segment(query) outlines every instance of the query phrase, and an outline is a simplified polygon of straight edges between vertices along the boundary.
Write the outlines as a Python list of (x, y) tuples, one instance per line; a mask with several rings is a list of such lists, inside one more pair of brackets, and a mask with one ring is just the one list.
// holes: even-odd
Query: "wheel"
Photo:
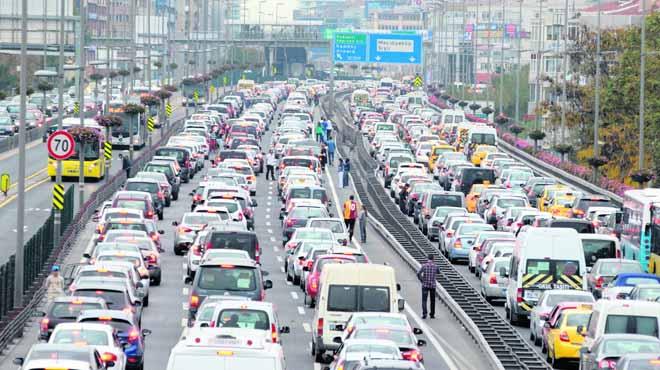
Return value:
[(147, 295), (143, 300), (143, 306), (145, 307), (149, 306), (149, 296)]
[(318, 363), (322, 363), (323, 361), (323, 352), (315, 349), (315, 345), (313, 343), (312, 348), (312, 353), (314, 357), (314, 361)]
[(293, 283), (294, 285), (298, 285), (302, 282), (301, 281), (300, 277), (296, 276), (295, 275), (295, 271), (294, 274), (293, 279)]
[(177, 193), (173, 193), (172, 196), (172, 200), (176, 200), (174, 201), (178, 200), (178, 194), (179, 196), (178, 191)]
[(165, 205), (168, 207), (172, 206), (171, 205), (171, 202), (172, 198), (170, 197), (171, 198), (167, 198), (166, 201)]
[(473, 266), (471, 266), (468, 262), (468, 268), (471, 273), (475, 273), (475, 270)]
[(544, 341), (542, 341), (541, 346), (541, 353), (547, 353), (548, 350), (546, 345)]
[(156, 276), (158, 277), (154, 278), (153, 283), (154, 286), (159, 286), (161, 283), (161, 276)]
[(164, 216), (162, 211), (158, 213), (158, 220), (163, 220)]
[(534, 336), (536, 337), (533, 340), (535, 345), (537, 346), (541, 346), (542, 342), (542, 339), (539, 337)]
[(518, 315), (512, 312), (514, 311), (510, 310), (509, 311), (509, 320), (510, 324), (514, 326), (518, 326), (520, 322), (519, 318), (518, 320)]
[(173, 249), (174, 254), (178, 256), (182, 255), (181, 251), (176, 247), (178, 246), (174, 246)]
[[(561, 359), (556, 359), (554, 355), (552, 356), (550, 356), (550, 362), (552, 367), (556, 369), (562, 368), (563, 362)], [(550, 352), (549, 350), (548, 352)]]

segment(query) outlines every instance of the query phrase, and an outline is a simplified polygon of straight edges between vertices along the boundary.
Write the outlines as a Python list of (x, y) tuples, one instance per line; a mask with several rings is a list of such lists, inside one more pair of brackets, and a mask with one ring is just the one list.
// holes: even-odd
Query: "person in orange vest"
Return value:
[(343, 205), (343, 215), (346, 226), (349, 232), (349, 243), (352, 239), (356, 221), (358, 217), (360, 207), (359, 203), (355, 200), (352, 194), (347, 201)]

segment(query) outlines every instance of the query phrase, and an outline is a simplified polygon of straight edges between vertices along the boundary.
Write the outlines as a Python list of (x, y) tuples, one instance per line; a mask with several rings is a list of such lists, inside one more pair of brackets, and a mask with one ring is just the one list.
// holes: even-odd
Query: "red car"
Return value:
[(323, 266), (330, 264), (335, 264), (356, 263), (358, 262), (356, 258), (348, 255), (326, 254), (325, 255), (321, 255), (316, 258), (312, 266), (308, 265), (303, 267), (303, 271), (308, 271), (307, 279), (305, 283), (305, 297), (304, 302), (310, 306), (308, 307), (314, 307), (316, 298), (318, 293), (319, 282)]

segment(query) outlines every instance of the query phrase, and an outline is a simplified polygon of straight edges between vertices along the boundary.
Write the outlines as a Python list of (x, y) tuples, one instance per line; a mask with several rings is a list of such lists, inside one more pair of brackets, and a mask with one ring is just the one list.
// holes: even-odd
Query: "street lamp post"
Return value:
[(520, 85), (521, 63), (521, 43), (522, 21), (522, 6), (523, 0), (519, 0), (519, 12), (517, 30), (517, 63), (515, 83), (516, 84), (515, 93), (515, 121), (518, 125), (520, 121)]
[(644, 134), (645, 116), (645, 72), (646, 50), (646, 0), (641, 0), (642, 13), (641, 30), (640, 59), (640, 91), (639, 114), (639, 152), (638, 167), (640, 171), (644, 169), (645, 165), (645, 149), (644, 140), (645, 132)]
[[(64, 101), (63, 97), (64, 93), (64, 79), (65, 61), (64, 56), (65, 34), (65, 0), (60, 0), (59, 39), (58, 78), (58, 116), (57, 118), (58, 130), (62, 130), (63, 126), (63, 119)], [(55, 247), (59, 245), (61, 230), (61, 213), (59, 209), (54, 209), (54, 232), (53, 239)], [(62, 181), (62, 164), (60, 160), (56, 160), (56, 184), (60, 185)]]
[(539, 9), (538, 18), (539, 22), (537, 35), (538, 39), (537, 47), (536, 60), (536, 86), (535, 84), (536, 96), (535, 129), (540, 131), (540, 118), (541, 96), (542, 90), (540, 84), (541, 80), (540, 80), (542, 57), (541, 51), (543, 47), (542, 44), (543, 36), (543, 17), (542, 8), (543, 0), (539, 0)]
[[(594, 120), (594, 138), (593, 155), (594, 159), (598, 158), (600, 154), (599, 141), (599, 126), (600, 104), (600, 84), (601, 56), (601, 11), (600, 7), (601, 1), (599, 0), (597, 2), (598, 9), (597, 16), (596, 52), (596, 61), (595, 84)], [(598, 177), (598, 167), (594, 165), (594, 182)]]
[(27, 81), (27, 20), (28, 16), (27, 7), (28, 7), (27, 0), (22, 0), (21, 19), (20, 86), (19, 138), (19, 161), (17, 213), (17, 229), (14, 289), (14, 307), (21, 307), (23, 295), (24, 249), (25, 186), (25, 167), (26, 153), (25, 149), (26, 129)]
[[(85, 2), (80, 1), (80, 32), (79, 37), (80, 59), (78, 65), (80, 66), (78, 82), (79, 108), (79, 119), (81, 128), (84, 128), (85, 112), (84, 94), (86, 58), (85, 43), (85, 39), (86, 7)], [(84, 167), (84, 141), (80, 140), (78, 149), (79, 165), (79, 208), (84, 204), (84, 188), (85, 184)]]

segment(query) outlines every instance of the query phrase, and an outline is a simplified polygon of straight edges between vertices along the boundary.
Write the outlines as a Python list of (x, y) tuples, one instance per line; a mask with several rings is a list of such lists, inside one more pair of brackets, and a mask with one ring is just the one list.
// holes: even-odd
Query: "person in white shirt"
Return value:
[(277, 164), (277, 160), (274, 153), (272, 148), (266, 156), (266, 169), (267, 167), (266, 176), (266, 180), (268, 180), (270, 175), (271, 180), (275, 180), (274, 174), (274, 170)]

